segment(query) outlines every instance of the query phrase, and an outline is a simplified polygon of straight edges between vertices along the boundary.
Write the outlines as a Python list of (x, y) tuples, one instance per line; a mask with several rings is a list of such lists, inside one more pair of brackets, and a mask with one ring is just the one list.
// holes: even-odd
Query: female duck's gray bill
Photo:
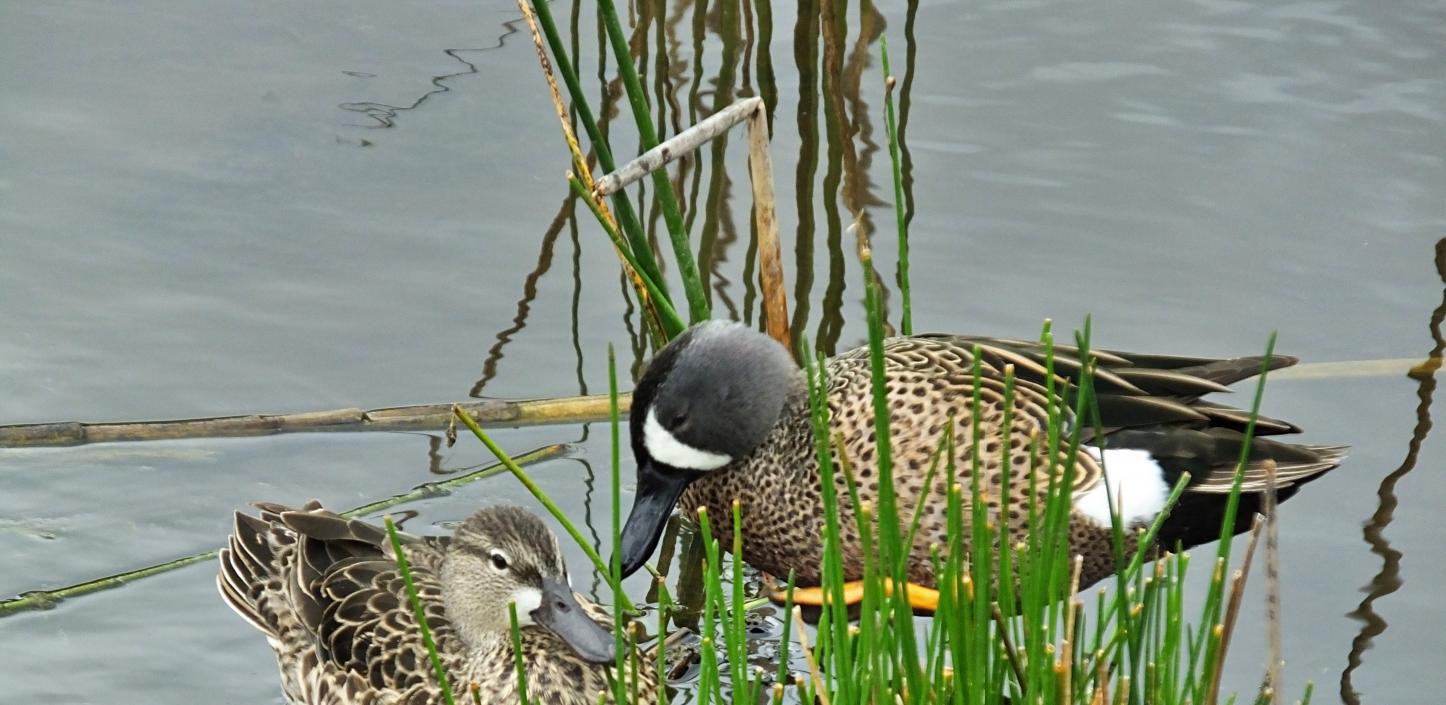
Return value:
[(547, 629), (565, 641), (577, 655), (589, 662), (598, 664), (611, 663), (615, 660), (615, 644), (612, 632), (590, 618), (578, 603), (570, 586), (564, 582), (543, 578), (542, 585), (542, 604), (531, 613), (535, 623)]
[(648, 461), (639, 467), (637, 495), (621, 535), (621, 551), (620, 562), (622, 575), (627, 576), (637, 571), (653, 553), (664, 530), (667, 521), (679, 497), (687, 485), (693, 478), (690, 472), (671, 469), (663, 470)]

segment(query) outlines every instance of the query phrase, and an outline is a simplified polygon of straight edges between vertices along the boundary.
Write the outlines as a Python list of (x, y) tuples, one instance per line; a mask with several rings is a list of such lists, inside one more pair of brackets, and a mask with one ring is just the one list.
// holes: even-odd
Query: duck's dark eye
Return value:
[(672, 430), (677, 430), (686, 424), (688, 419), (685, 412), (677, 412), (670, 417), (667, 427)]
[(493, 567), (500, 571), (504, 571), (508, 569), (509, 565), (508, 561), (505, 555), (500, 552), (493, 552), (490, 557)]

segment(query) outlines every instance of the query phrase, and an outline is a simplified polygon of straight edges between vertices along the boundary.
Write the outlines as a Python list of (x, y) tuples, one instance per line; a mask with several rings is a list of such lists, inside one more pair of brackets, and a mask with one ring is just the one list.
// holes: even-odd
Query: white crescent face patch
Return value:
[(676, 468), (701, 471), (715, 470), (731, 462), (732, 458), (726, 455), (698, 449), (681, 442), (662, 426), (656, 417), (654, 410), (649, 408), (644, 424), (644, 445), (654, 460)]

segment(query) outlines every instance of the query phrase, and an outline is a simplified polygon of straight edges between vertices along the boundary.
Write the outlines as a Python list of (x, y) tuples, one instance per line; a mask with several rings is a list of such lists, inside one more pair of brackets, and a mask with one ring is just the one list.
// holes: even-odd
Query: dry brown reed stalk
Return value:
[(872, 251), (868, 233), (867, 227), (862, 217), (856, 217), (848, 229), (855, 235), (857, 256), (861, 262), (866, 262), (870, 267), (872, 264)]
[(685, 628), (680, 628), (669, 632), (667, 636), (658, 640), (653, 644), (643, 649), (645, 654), (651, 654), (655, 653), (660, 649), (666, 651), (668, 649), (678, 647), (684, 639), (689, 636), (692, 632)]
[(795, 605), (792, 616), (795, 623), (795, 632), (798, 636), (800, 648), (805, 657), (808, 666), (811, 679), (820, 703), (824, 705), (830, 705), (830, 700), (826, 691), (819, 667), (814, 657), (808, 641), (807, 632), (803, 619), (801, 607)]
[(630, 264), (621, 249), (618, 222), (604, 200), (592, 194), (594, 183), (592, 173), (573, 128), (556, 79), (552, 64), (547, 54), (534, 12), (528, 0), (517, 0), (517, 4), (530, 29), (536, 55), (545, 78), (562, 131), (573, 161), (573, 169), (568, 175), (575, 176), (583, 186), (582, 192), (589, 201), (588, 205), (603, 222), (611, 237), (622, 268), (632, 283), (639, 300), (641, 309), (646, 312), (655, 332), (663, 330), (646, 285), (638, 273)]
[(1071, 680), (1073, 669), (1072, 661), (1073, 655), (1073, 636), (1077, 611), (1084, 606), (1077, 596), (1082, 569), (1082, 555), (1076, 554), (1073, 559), (1070, 583), (1066, 601), (1065, 626), (1057, 668), (1060, 672), (1060, 702), (1071, 702)]
[[(528, 0), (517, 0), (517, 4), (530, 28), (536, 54), (545, 79), (548, 85), (555, 110), (559, 119), (563, 133), (574, 163), (574, 168), (584, 185), (591, 191), (593, 179), (586, 160), (583, 155), (560, 92), (552, 65), (545, 48), (535, 15)], [(599, 202), (599, 207), (607, 216), (610, 222), (616, 227), (616, 221), (603, 203)]]
[(1334, 379), (1376, 377), (1392, 377), (1406, 374), (1417, 380), (1437, 374), (1442, 365), (1442, 357), (1432, 356), (1423, 361), (1418, 358), (1391, 358), (1303, 363), (1271, 372), (1271, 380), (1302, 379)]
[(769, 148), (769, 135), (765, 107), (761, 100), (748, 116), (749, 161), (754, 201), (755, 222), (758, 235), (759, 274), (765, 320), (768, 334), (792, 352), (793, 348), (789, 325), (787, 300), (782, 267), (782, 254), (776, 214), (773, 170)]
[[(452, 402), (370, 409), (349, 408), (282, 414), (242, 414), (206, 418), (99, 423), (72, 421), (0, 425), (0, 447), (64, 447), (107, 442), (129, 442), (219, 437), (250, 437), (299, 432), (341, 431), (353, 432), (443, 429), (451, 419)], [(523, 400), (492, 400), (464, 403), (463, 408), (485, 425), (530, 425), (580, 423), (607, 419), (607, 395), (594, 395)], [(1398, 360), (1367, 360), (1344, 363), (1306, 363), (1272, 372), (1272, 378), (1340, 378), (1396, 374), (1410, 365)], [(631, 396), (623, 393), (619, 398), (625, 413)], [(1432, 365), (1425, 373), (1435, 373)], [(1307, 374), (1294, 374), (1301, 369)]]
[(1104, 658), (1097, 658), (1096, 663), (1096, 687), (1093, 698), (1091, 700), (1091, 705), (1108, 705), (1109, 701), (1109, 675)]
[(759, 239), (759, 273), (768, 333), (792, 352), (793, 346), (789, 329), (787, 299), (782, 267), (782, 253), (778, 233), (771, 158), (768, 147), (769, 139), (766, 116), (766, 105), (761, 98), (751, 97), (736, 101), (602, 177), (590, 185), (590, 198), (597, 203), (674, 161), (687, 155), (746, 120), (749, 134), (749, 163), (754, 201), (755, 224)]
[(1277, 464), (1272, 458), (1265, 461), (1266, 482), (1263, 507), (1266, 518), (1266, 540), (1265, 549), (1266, 571), (1266, 607), (1268, 650), (1268, 662), (1263, 694), (1272, 705), (1278, 703), (1281, 686), (1280, 679), (1283, 662), (1281, 638), (1279, 570), (1279, 541), (1276, 511), (1277, 503)]
[[(0, 426), (0, 447), (67, 447), (95, 443), (136, 442), (200, 438), (253, 437), (303, 432), (353, 432), (438, 430), (446, 428), (452, 419), (453, 402), (364, 410), (355, 408), (291, 414), (256, 414), (206, 418), (109, 423), (63, 422)], [(577, 423), (605, 420), (610, 416), (608, 395), (583, 396), (526, 400), (493, 399), (459, 404), (480, 423), (489, 426), (514, 426)], [(632, 397), (628, 394), (619, 396), (621, 411), (627, 412)]]
[(1241, 567), (1233, 572), (1225, 615), (1221, 624), (1216, 626), (1221, 630), (1220, 643), (1214, 666), (1209, 693), (1205, 703), (1212, 705), (1219, 702), (1219, 690), (1229, 645), (1242, 603), (1245, 584), (1247, 580), (1254, 553), (1263, 528), (1264, 517), (1256, 514), (1249, 533), (1249, 540)]
[[(991, 614), (998, 630), (1001, 642), (1018, 683), (1022, 685), (1028, 682), (1025, 673), (1025, 666), (1020, 660), (1019, 654), (1008, 631), (1006, 622), (998, 602), (991, 603)], [(972, 600), (972, 590), (968, 595)]]

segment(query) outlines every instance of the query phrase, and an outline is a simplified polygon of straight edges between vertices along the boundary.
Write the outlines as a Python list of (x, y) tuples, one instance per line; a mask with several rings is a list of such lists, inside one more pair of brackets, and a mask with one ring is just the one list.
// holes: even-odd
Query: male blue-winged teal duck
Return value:
[[(298, 509), (261, 503), (258, 518), (237, 511), (234, 532), (220, 554), (219, 588), (226, 603), (266, 636), (278, 659), (284, 696), (295, 705), (362, 705), (439, 703), (443, 699), (384, 529), (324, 510), (313, 501)], [(476, 682), (484, 703), (518, 703), (508, 603), (516, 602), (530, 701), (571, 705), (597, 705), (599, 692), (611, 692), (607, 676), (614, 661), (614, 640), (605, 611), (572, 593), (556, 538), (537, 517), (519, 508), (500, 506), (481, 509), (458, 527), (453, 537), (403, 537), (404, 546), (435, 642), (458, 702), (471, 702), (466, 688)], [(657, 703), (658, 686), (652, 659), (639, 659), (639, 690), (642, 702)]]
[[(635, 389), (630, 422), (638, 491), (622, 537), (622, 570), (633, 573), (649, 558), (675, 503), (689, 511), (705, 506), (718, 537), (732, 536), (731, 501), (740, 500), (743, 559), (778, 577), (794, 571), (798, 585), (819, 584), (824, 516), (805, 377), (786, 350), (771, 338), (740, 324), (714, 321), (687, 330), (655, 355)], [(1161, 527), (1160, 546), (1197, 545), (1217, 538), (1249, 414), (1200, 399), (1260, 372), (1261, 358), (1212, 359), (1095, 351), (1094, 384), (1104, 431), (1101, 438), (1088, 431), (1077, 453), (1070, 522), (1072, 549), (1083, 557), (1081, 587), (1098, 581), (1114, 571), (1109, 494), (1126, 528), (1148, 525), (1161, 511), (1181, 472), (1190, 471), (1189, 488)], [(935, 585), (928, 547), (946, 544), (946, 480), (940, 471), (931, 487), (923, 487), (930, 463), (953, 416), (959, 472), (969, 473), (973, 421), (981, 426), (980, 472), (991, 515), (1018, 542), (1027, 529), (1030, 505), (1043, 499), (1029, 493), (1030, 437), (1047, 438), (1047, 398), (1043, 345), (1024, 341), (939, 335), (887, 338), (884, 343), (887, 397), (892, 419), (894, 480), (901, 516), (925, 504), (910, 563), (910, 582), (927, 587)], [(831, 424), (856, 477), (859, 501), (875, 501), (878, 489), (873, 408), (867, 347), (834, 356), (826, 365)], [(1266, 484), (1265, 460), (1274, 460), (1282, 500), (1304, 482), (1339, 465), (1346, 448), (1292, 444), (1260, 437), (1300, 431), (1290, 423), (1261, 417), (1250, 447), (1237, 532), (1244, 530)], [(838, 476), (845, 576), (857, 580), (864, 568), (859, 537), (841, 472)], [(1057, 348), (1056, 375), (1077, 380), (1081, 366), (1075, 349)], [(1009, 506), (998, 505), (1007, 437), (1013, 466)], [(1009, 427), (1005, 427), (1004, 369), (1012, 364), (1016, 377)], [(982, 407), (973, 407), (975, 345), (980, 351)], [(1036, 462), (1037, 488), (1049, 486), (1048, 462)], [(1271, 368), (1293, 365), (1294, 358), (1276, 356)], [(1068, 441), (1052, 451), (1065, 461)]]

